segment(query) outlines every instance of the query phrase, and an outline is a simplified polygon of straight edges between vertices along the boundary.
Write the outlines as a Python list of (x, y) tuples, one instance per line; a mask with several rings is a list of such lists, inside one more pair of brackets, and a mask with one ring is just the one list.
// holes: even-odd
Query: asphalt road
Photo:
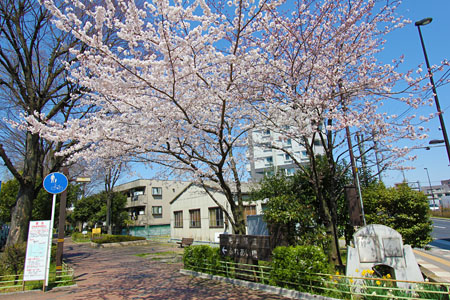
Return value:
[(432, 238), (435, 240), (429, 244), (433, 246), (441, 249), (450, 250), (450, 220), (446, 219), (432, 218), (433, 224)]

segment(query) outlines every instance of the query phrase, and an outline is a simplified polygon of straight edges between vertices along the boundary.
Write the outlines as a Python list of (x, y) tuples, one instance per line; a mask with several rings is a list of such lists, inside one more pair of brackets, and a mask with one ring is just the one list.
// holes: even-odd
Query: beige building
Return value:
[[(204, 242), (215, 243), (219, 242), (218, 238), (220, 234), (225, 232), (232, 233), (232, 229), (224, 213), (217, 203), (209, 196), (202, 186), (193, 183), (188, 186), (170, 202), (170, 210), (171, 218), (170, 222), (171, 236), (171, 240), (180, 240), (183, 238), (193, 238), (195, 242)], [(250, 202), (248, 195), (251, 190), (251, 186), (243, 182), (242, 187), (245, 203), (245, 218), (249, 215), (262, 214), (262, 201)], [(209, 191), (213, 196), (215, 200), (231, 214), (230, 208), (225, 196), (219, 188), (210, 188)]]
[(156, 180), (138, 179), (115, 187), (114, 191), (123, 192), (127, 194), (127, 200), (126, 209), (130, 216), (134, 224), (130, 225), (130, 234), (139, 236), (170, 235), (170, 222), (171, 218), (170, 207), (170, 201), (184, 189), (189, 185), (189, 182), (173, 181)]

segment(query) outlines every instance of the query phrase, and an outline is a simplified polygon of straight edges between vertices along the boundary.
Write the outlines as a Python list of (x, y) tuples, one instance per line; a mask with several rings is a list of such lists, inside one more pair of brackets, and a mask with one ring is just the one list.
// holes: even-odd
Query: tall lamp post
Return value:
[(450, 164), (450, 147), (446, 129), (439, 102), (434, 81), (426, 50), (421, 31), (420, 27), (428, 24), (432, 22), (432, 18), (426, 18), (415, 22), (415, 26), (417, 26), (420, 38), (423, 51), (428, 72), (436, 106), (438, 113), (440, 124), (443, 134), (445, 144), (449, 162)]
[(429, 175), (428, 168), (424, 168), (426, 171), (429, 183), (429, 186), (432, 198), (433, 204), (434, 207), (436, 203), (435, 204), (435, 199), (431, 183)]

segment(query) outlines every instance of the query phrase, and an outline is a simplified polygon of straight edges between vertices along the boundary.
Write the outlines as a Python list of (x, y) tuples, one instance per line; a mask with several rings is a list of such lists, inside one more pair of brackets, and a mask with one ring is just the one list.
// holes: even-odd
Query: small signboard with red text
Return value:
[(47, 254), (49, 242), (50, 227), (50, 223), (49, 219), (44, 221), (30, 221), (26, 255), (23, 280), (27, 281), (44, 280), (46, 275), (46, 260), (48, 256)]

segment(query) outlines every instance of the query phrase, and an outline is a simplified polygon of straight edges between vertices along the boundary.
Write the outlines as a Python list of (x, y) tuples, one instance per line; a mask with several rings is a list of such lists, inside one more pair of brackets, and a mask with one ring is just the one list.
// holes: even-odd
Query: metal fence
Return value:
[[(28, 290), (43, 289), (43, 281), (23, 281), (23, 273), (18, 275), (4, 275), (0, 276), (0, 293), (7, 293)], [(50, 272), (49, 283), (49, 288), (60, 286), (65, 286), (70, 285), (74, 283), (74, 270), (70, 267), (65, 264), (63, 264), (61, 272)]]
[(389, 278), (389, 276), (382, 278), (372, 277), (373, 273), (363, 271), (361, 277), (348, 277), (339, 273), (333, 274), (329, 274), (298, 272), (285, 271), (262, 265), (252, 265), (232, 262), (220, 261), (212, 262), (206, 260), (202, 262), (196, 262), (194, 266), (185, 264), (185, 268), (191, 270), (215, 275), (219, 275), (230, 278), (235, 278), (309, 293), (324, 296), (341, 299), (449, 299), (450, 291), (450, 283), (402, 281)]

